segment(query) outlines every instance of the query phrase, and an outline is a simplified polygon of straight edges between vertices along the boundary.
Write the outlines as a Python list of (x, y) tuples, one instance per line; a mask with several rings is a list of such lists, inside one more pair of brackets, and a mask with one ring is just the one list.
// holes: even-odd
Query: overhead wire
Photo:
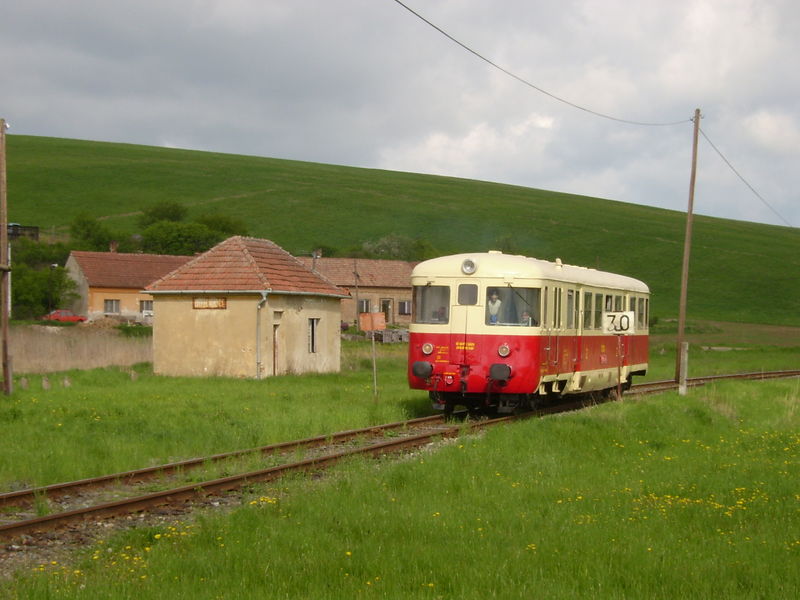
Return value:
[(399, 0), (393, 0), (398, 4), (450, 40), (489, 65), (525, 85), (557, 101), (598, 117), (626, 124), (655, 127), (672, 126), (691, 122), (692, 118), (669, 122), (645, 122), (621, 118), (602, 113), (569, 101), (538, 86), (499, 65), (460, 41), (435, 24), (430, 21)]
[(792, 227), (788, 220), (783, 217), (767, 200), (763, 198), (755, 188), (745, 179), (711, 140), (701, 127), (699, 131), (712, 148), (726, 164), (737, 177), (750, 189), (752, 193), (784, 223), (788, 226)]
[[(471, 54), (498, 70), (526, 86), (557, 101), (582, 111), (598, 117), (621, 123), (640, 126), (656, 127), (673, 126), (693, 122), (693, 118), (667, 122), (646, 122), (621, 118), (599, 112), (567, 100), (536, 85), (499, 65), (462, 42), (411, 8), (400, 0), (393, 0), (399, 5), (457, 45)], [(703, 130), (699, 128), (701, 134), (732, 171), (751, 191), (766, 206), (782, 221), (791, 227), (790, 223), (756, 191), (754, 187), (736, 170), (730, 162), (712, 142)]]

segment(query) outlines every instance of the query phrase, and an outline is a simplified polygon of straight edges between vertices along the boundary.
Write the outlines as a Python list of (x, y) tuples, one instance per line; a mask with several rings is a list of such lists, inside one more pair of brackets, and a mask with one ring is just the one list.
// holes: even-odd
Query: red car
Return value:
[(77, 315), (68, 309), (57, 309), (39, 318), (43, 320), (66, 322), (83, 322), (87, 320), (85, 316)]

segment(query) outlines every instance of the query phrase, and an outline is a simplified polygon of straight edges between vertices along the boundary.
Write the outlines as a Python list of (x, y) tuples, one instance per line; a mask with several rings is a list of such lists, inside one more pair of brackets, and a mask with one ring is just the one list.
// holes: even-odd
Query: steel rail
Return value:
[(361, 454), (379, 455), (419, 447), (439, 437), (453, 437), (459, 435), (464, 428), (477, 429), (501, 424), (530, 415), (519, 415), (446, 427), (442, 430), (370, 444), (362, 447), (352, 448), (304, 460), (185, 486), (130, 498), (0, 525), (0, 538), (15, 537), (24, 534), (53, 529), (66, 524), (91, 518), (117, 516), (167, 504), (174, 504), (196, 498), (216, 495), (239, 488), (252, 483), (271, 481), (289, 472), (322, 470), (335, 464), (345, 458)]
[(443, 415), (431, 416), (345, 431), (236, 451), (197, 458), (91, 478), (8, 492), (0, 493), (0, 507), (27, 505), (33, 503), (37, 497), (45, 497), (55, 499), (77, 491), (101, 487), (111, 483), (120, 482), (128, 485), (143, 482), (158, 476), (168, 475), (180, 471), (199, 467), (209, 463), (250, 455), (283, 453), (303, 448), (311, 448), (334, 442), (343, 442), (364, 435), (375, 435), (381, 432), (410, 427), (414, 427), (443, 421)]

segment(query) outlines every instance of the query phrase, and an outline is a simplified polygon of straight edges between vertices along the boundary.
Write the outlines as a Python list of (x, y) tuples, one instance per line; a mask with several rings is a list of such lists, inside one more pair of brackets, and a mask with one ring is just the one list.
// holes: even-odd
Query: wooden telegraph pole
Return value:
[(675, 381), (680, 383), (681, 394), (685, 394), (686, 364), (686, 355), (687, 350), (684, 344), (684, 331), (685, 327), (689, 263), (690, 255), (694, 196), (696, 177), (698, 142), (699, 124), (701, 116), (700, 109), (696, 108), (694, 117), (693, 148), (686, 227), (681, 282), (676, 358)]
[(12, 374), (8, 348), (10, 303), (9, 290), (9, 274), (10, 270), (9, 259), (7, 201), (6, 154), (6, 134), (7, 125), (5, 119), (0, 119), (0, 278), (0, 328), (2, 332), (2, 358), (3, 380), (3, 393), (9, 396), (12, 392)]

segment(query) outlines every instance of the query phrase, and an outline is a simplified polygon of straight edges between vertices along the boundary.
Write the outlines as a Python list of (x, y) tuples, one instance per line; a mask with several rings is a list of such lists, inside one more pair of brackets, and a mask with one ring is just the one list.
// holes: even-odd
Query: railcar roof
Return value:
[[(507, 255), (495, 250), (485, 253), (466, 253), (435, 258), (420, 263), (412, 270), (412, 282), (414, 277), (427, 277), (431, 278), (450, 277), (484, 279), (539, 279), (560, 281), (606, 288), (620, 289), (649, 294), (649, 288), (645, 283), (630, 277), (578, 266), (563, 264), (558, 259), (554, 262), (517, 255)], [(473, 260), (477, 270), (471, 275), (464, 275), (461, 270), (462, 262), (467, 259)]]

